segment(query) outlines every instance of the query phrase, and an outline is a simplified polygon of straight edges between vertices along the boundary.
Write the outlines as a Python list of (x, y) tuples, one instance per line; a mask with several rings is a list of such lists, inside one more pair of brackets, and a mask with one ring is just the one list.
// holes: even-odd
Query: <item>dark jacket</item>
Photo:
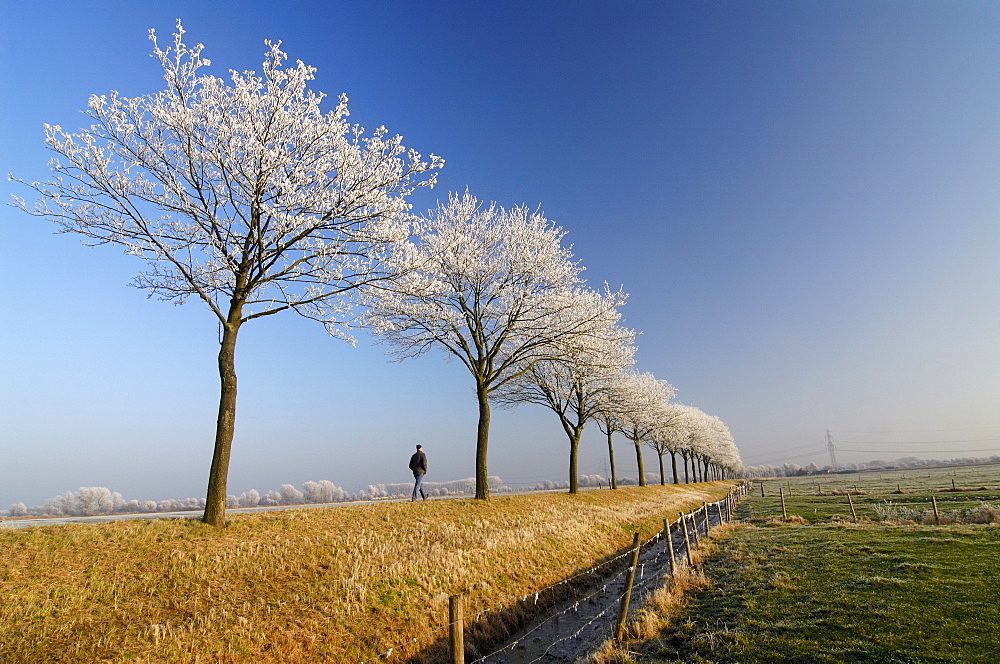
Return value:
[(409, 464), (409, 469), (415, 473), (427, 473), (427, 461), (425, 453), (421, 451), (416, 451), (411, 457)]

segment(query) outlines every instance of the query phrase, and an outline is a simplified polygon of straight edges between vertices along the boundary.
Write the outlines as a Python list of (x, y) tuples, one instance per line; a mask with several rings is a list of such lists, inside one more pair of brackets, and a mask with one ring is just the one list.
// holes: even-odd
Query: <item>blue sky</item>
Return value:
[[(41, 123), (81, 127), (88, 94), (117, 90), (127, 96), (156, 92), (162, 83), (146, 34), (151, 27), (166, 41), (181, 17), (188, 43), (203, 42), (214, 73), (260, 68), (265, 39), (282, 40), (285, 52), (318, 68), (314, 90), (349, 95), (353, 121), (403, 134), (406, 146), (447, 159), (437, 187), (412, 197), (418, 212), (466, 186), (480, 199), (540, 207), (565, 229), (590, 283), (621, 285), (632, 296), (623, 314), (639, 331), (639, 367), (675, 384), (678, 398), (726, 421), (747, 463), (825, 463), (824, 434), (832, 430), (841, 462), (908, 456), (986, 456), (1000, 451), (1000, 86), (1000, 6), (990, 2), (295, 2), (8, 2), (0, 12), (0, 170), (31, 181), (47, 174)], [(79, 486), (105, 486), (136, 499), (202, 496), (207, 479), (218, 394), (216, 322), (201, 304), (172, 307), (126, 285), (142, 265), (112, 248), (87, 249), (46, 222), (3, 206), (0, 287), (5, 306), (0, 331), (0, 509), (17, 500), (32, 504)], [(350, 490), (407, 479), (406, 462), (414, 442), (427, 446), (432, 481), (471, 477), (473, 473), (476, 408), (470, 375), (440, 355), (394, 364), (362, 333), (357, 349), (327, 337), (320, 325), (290, 315), (255, 321), (242, 330), (236, 357), (240, 389), (229, 493), (327, 479)], [(553, 413), (531, 406), (494, 413), (489, 470), (514, 484), (565, 478), (569, 445)], [(581, 472), (606, 473), (601, 436), (590, 430), (582, 444)], [(625, 440), (616, 447), (622, 473), (636, 472)], [(4, 180), (2, 198), (31, 193)]]

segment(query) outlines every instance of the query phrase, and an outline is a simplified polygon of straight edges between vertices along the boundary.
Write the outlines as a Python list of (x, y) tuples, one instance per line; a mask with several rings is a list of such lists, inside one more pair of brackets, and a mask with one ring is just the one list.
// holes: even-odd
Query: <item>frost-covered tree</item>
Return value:
[(618, 485), (613, 436), (619, 429), (618, 413), (622, 412), (626, 409), (629, 379), (633, 375), (628, 372), (623, 372), (611, 380), (607, 388), (599, 394), (598, 407), (594, 419), (600, 431), (606, 436), (610, 469), (610, 484), (612, 489), (617, 489)]
[(269, 490), (261, 500), (261, 504), (267, 506), (276, 506), (282, 504), (282, 494), (275, 490)]
[(670, 454), (673, 483), (678, 485), (679, 481), (676, 458), (678, 453), (687, 443), (689, 434), (690, 421), (688, 412), (691, 407), (681, 404), (667, 403), (660, 412), (660, 418), (656, 425), (645, 439), (645, 444), (657, 453), (659, 462), (660, 484), (666, 485), (663, 456)]
[(389, 495), (384, 484), (377, 485), (369, 485), (367, 491), (363, 490), (361, 493), (363, 497), (373, 499), (387, 497)]
[(345, 500), (349, 497), (346, 491), (329, 480), (321, 480), (319, 481), (307, 481), (303, 483), (302, 487), (306, 502), (315, 503), (327, 503)]
[(56, 515), (73, 514), (75, 502), (75, 497), (74, 493), (69, 491), (60, 495), (47, 499), (42, 506), (42, 513), (50, 515)]
[(191, 297), (202, 301), (217, 319), (221, 330), (218, 363), (221, 391), (213, 457), (203, 520), (218, 527), (224, 524), (226, 485), (234, 427), (237, 386), (234, 357), (238, 332), (247, 321), (290, 309), (324, 323), (332, 334), (347, 338), (351, 293), (360, 286), (395, 277), (386, 259), (408, 235), (408, 224), (400, 217), (414, 188), (434, 184), (433, 170), (444, 163), (433, 155), (426, 161), (381, 127), (366, 137), (361, 127), (348, 123), (347, 96), (341, 95), (333, 111), (321, 111), (323, 96), (308, 89), (315, 70), (304, 64), (288, 65), (279, 43), (268, 43), (261, 73), (231, 71), (229, 81), (201, 72), (210, 62), (201, 56), (202, 46), (186, 47), (179, 21), (172, 47), (160, 48), (152, 30), (153, 53), (163, 67), (166, 89), (155, 94), (129, 98), (114, 93), (91, 96), (86, 114), (93, 124), (73, 134), (56, 126), (46, 126), (46, 144), (55, 154), (52, 180), (28, 184), (41, 196), (33, 207), (16, 198), (14, 203), (26, 212), (56, 221), (63, 232), (78, 233), (90, 244), (117, 244), (149, 265), (133, 284), (163, 299), (180, 303)]
[(397, 359), (421, 356), (434, 347), (443, 350), (451, 359), (458, 359), (473, 376), (479, 413), (476, 443), (476, 499), (489, 498), (487, 458), (491, 395), (540, 361), (553, 358), (553, 349), (566, 340), (600, 330), (600, 320), (574, 317), (581, 287), (581, 267), (572, 261), (570, 251), (560, 243), (565, 233), (542, 214), (521, 206), (508, 209), (493, 204), (484, 206), (469, 193), (452, 195), (418, 223), (421, 233), (414, 249), (419, 267), (391, 288), (377, 288), (370, 291), (368, 324), (392, 347)]
[(705, 428), (707, 433), (705, 444), (700, 452), (700, 456), (703, 466), (703, 476), (707, 479), (724, 474), (729, 470), (735, 469), (742, 465), (740, 460), (739, 453), (729, 429), (719, 417), (708, 415), (706, 419)]
[(640, 486), (646, 486), (646, 478), (642, 453), (643, 441), (653, 433), (663, 419), (665, 407), (676, 392), (675, 388), (666, 381), (657, 379), (652, 373), (627, 372), (622, 381), (614, 415), (617, 429), (631, 441), (635, 448)]
[(304, 503), (304, 494), (298, 490), (291, 484), (283, 484), (280, 488), (281, 504), (289, 505), (300, 504)]
[(261, 500), (259, 492), (255, 489), (252, 489), (240, 495), (238, 502), (240, 507), (255, 507), (259, 505)]
[(573, 318), (603, 321), (601, 328), (591, 334), (565, 339), (553, 349), (553, 358), (534, 363), (517, 379), (506, 384), (498, 393), (500, 403), (511, 405), (534, 403), (548, 408), (556, 414), (570, 442), (569, 469), (569, 493), (577, 493), (579, 489), (578, 462), (580, 440), (586, 423), (599, 414), (603, 403), (602, 396), (613, 388), (615, 379), (634, 364), (634, 332), (618, 325), (620, 317), (617, 307), (624, 303), (626, 297), (622, 292), (581, 292), (579, 306), (586, 310), (572, 312)]
[(694, 407), (677, 404), (670, 407), (680, 411), (681, 415), (664, 434), (676, 442), (671, 452), (680, 453), (685, 462), (685, 481), (706, 481), (715, 477), (738, 471), (742, 466), (738, 451), (728, 428), (718, 417), (709, 415)]
[(733, 435), (723, 421), (716, 418), (717, 423), (713, 423), (718, 449), (712, 462), (720, 473), (720, 479), (737, 476), (743, 469), (743, 461), (740, 457), (740, 451), (733, 439)]

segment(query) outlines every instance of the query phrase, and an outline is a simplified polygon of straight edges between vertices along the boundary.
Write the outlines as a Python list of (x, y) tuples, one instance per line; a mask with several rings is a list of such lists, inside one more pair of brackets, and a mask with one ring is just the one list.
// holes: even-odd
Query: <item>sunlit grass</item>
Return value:
[(818, 489), (816, 477), (781, 480), (788, 519), (782, 517), (777, 481), (766, 484), (764, 499), (756, 489), (737, 511), (745, 524), (715, 531), (713, 552), (704, 561), (705, 587), (694, 589), (668, 611), (660, 611), (662, 625), (653, 637), (647, 631), (617, 649), (618, 656), (604, 661), (785, 662), (999, 662), (1000, 653), (1000, 526), (994, 523), (931, 524), (885, 520), (874, 507), (900, 497), (933, 513), (931, 497), (938, 499), (940, 513), (969, 517), (997, 492), (996, 466), (979, 468), (976, 475), (970, 474), (952, 490), (950, 471), (906, 471), (907, 477), (892, 478), (891, 491), (876, 491), (875, 478), (862, 476), (857, 491), (868, 490), (879, 502), (855, 502), (858, 519), (854, 520), (846, 495)]
[(828, 525), (748, 526), (735, 530), (705, 564), (712, 588), (691, 594), (689, 608), (657, 640), (648, 661), (679, 658), (685, 661), (742, 662), (796, 661), (835, 662), (1000, 662), (1000, 605), (995, 599), (1000, 596), (1000, 529), (990, 526), (920, 526)]
[(448, 595), (464, 592), (466, 616), (516, 604), (519, 600), (628, 545), (635, 529), (647, 537), (662, 527), (662, 518), (724, 496), (729, 485), (713, 483), (690, 486), (652, 487), (494, 498), (490, 501), (456, 500), (378, 504), (234, 516), (225, 530), (186, 520), (124, 521), (99, 525), (70, 525), (0, 532), (0, 662), (132, 662), (243, 662), (363, 661), (394, 648), (399, 661), (422, 653), (431, 662), (446, 631), (430, 634), (447, 624)]

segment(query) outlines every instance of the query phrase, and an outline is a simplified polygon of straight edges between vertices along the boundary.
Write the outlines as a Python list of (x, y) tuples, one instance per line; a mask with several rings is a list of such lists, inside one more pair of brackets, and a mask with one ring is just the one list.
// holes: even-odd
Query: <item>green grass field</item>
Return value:
[[(739, 509), (744, 525), (725, 531), (704, 564), (708, 587), (691, 593), (656, 639), (628, 645), (633, 661), (744, 662), (1000, 662), (1000, 524), (996, 523), (1000, 499), (1000, 466), (825, 477), (793, 478), (765, 482), (763, 499), (759, 487)], [(931, 496), (937, 499), (941, 526), (934, 520)], [(845, 493), (851, 491), (857, 517), (856, 523)], [(779, 486), (789, 518), (783, 520)], [(992, 515), (993, 523), (974, 523)]]
[(884, 521), (886, 516), (897, 517), (889, 520), (935, 523), (933, 511), (936, 502), (941, 523), (969, 521), (972, 513), (983, 505), (1000, 505), (1000, 465), (862, 473), (786, 478), (759, 482), (753, 494), (756, 499), (746, 503), (746, 517), (781, 516), (781, 493), (785, 498), (787, 513), (814, 522), (840, 519), (853, 520), (855, 514), (860, 521)]

